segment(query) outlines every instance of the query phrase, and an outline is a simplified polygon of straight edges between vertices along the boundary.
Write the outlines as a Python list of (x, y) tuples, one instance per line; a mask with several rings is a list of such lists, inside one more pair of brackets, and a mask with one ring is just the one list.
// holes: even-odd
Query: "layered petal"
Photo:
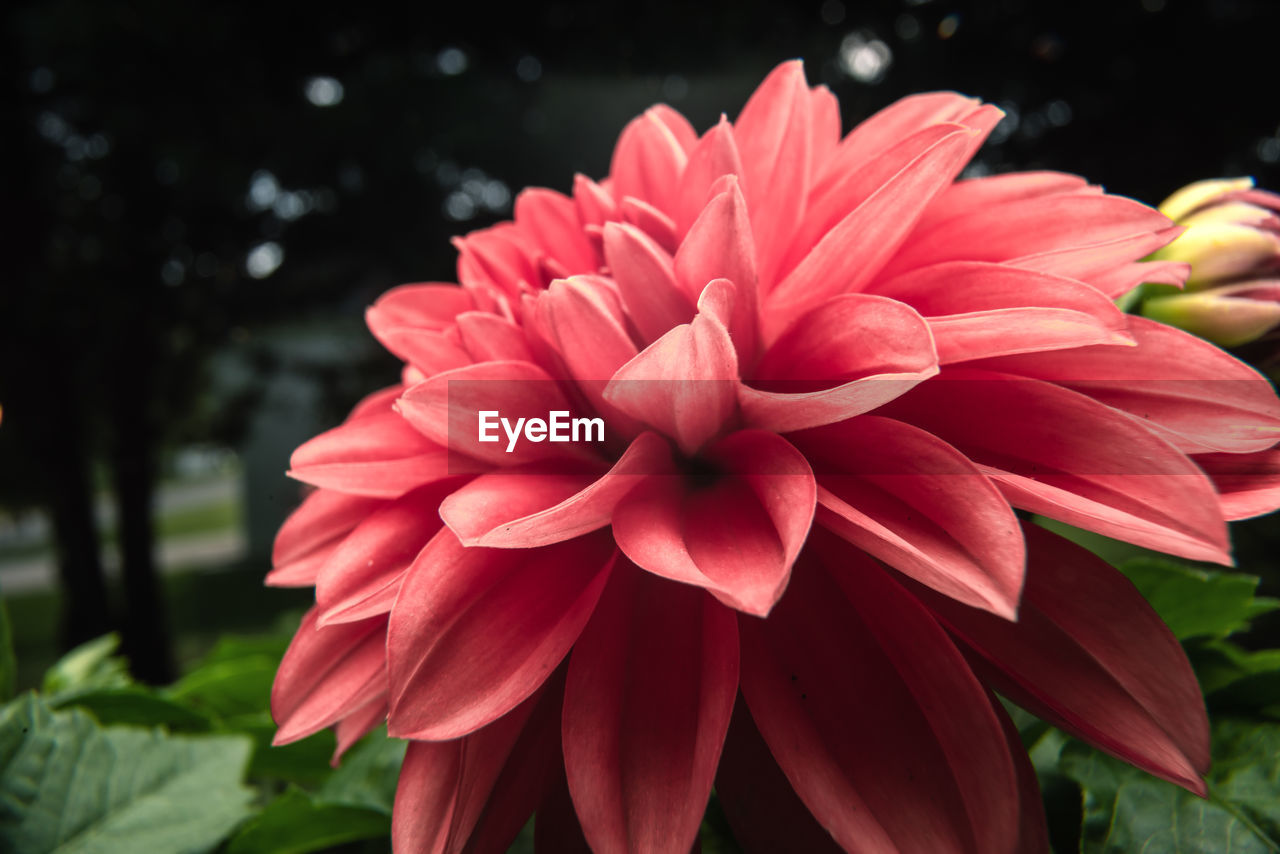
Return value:
[(689, 475), (657, 476), (646, 479), (615, 506), (612, 533), (622, 551), (641, 568), (670, 579), (703, 587), (731, 607), (765, 616), (781, 596), (813, 518), (817, 492), (809, 465), (798, 451), (781, 437), (760, 431), (741, 431), (710, 447), (705, 454), (707, 470)]
[(789, 594), (767, 621), (739, 617), (742, 648), (742, 691), (754, 720), (783, 772), (809, 810), (846, 850), (877, 852), (1012, 851), (1018, 836), (1018, 815), (1008, 807), (1018, 798), (1016, 775), (1000, 724), (962, 656), (928, 612), (857, 550), (845, 545), (829, 555), (831, 576), (816, 558), (797, 573)]
[(1234, 520), (1249, 518), (1265, 514), (1280, 508), (1280, 447), (1247, 454), (1198, 454), (1192, 458), (1211, 478), (1218, 493), (1220, 505), (1224, 518)]
[(1018, 621), (1006, 621), (917, 589), (918, 594), (957, 637), (989, 664), (979, 673), (991, 687), (1046, 720), (1142, 769), (1203, 795), (1205, 790), (1201, 776), (1209, 767), (1208, 724), (1198, 685), (1180, 644), (1125, 576), (1082, 548), (1031, 524), (1024, 525), (1031, 563)]
[(391, 690), (390, 732), (398, 737), (438, 740), (461, 737), (501, 717), (531, 695), (546, 680), (573, 645), (594, 608), (614, 561), (615, 549), (607, 535), (592, 535), (535, 550), (466, 548), (450, 533), (442, 530), (419, 555), (406, 576), (391, 615), (387, 639), (387, 660)]
[(312, 485), (341, 492), (377, 498), (395, 498), (413, 489), (469, 470), (464, 466), (453, 466), (447, 448), (421, 433), (397, 413), (387, 412), (349, 421), (310, 440), (295, 450), (290, 461), (289, 476)]
[(366, 516), (386, 504), (379, 499), (347, 494), (333, 490), (319, 489), (308, 495), (283, 524), (274, 541), (272, 560), (273, 569), (267, 576), (267, 584), (273, 586), (312, 586), (320, 568), (333, 550)]
[(566, 685), (563, 724), (564, 757), (568, 783), (587, 840), (595, 852), (687, 851), (696, 838), (711, 788), (738, 686), (738, 632), (732, 612), (697, 588), (676, 585), (629, 566), (619, 566), (571, 658)]
[(907, 424), (878, 416), (863, 416), (843, 423), (796, 434), (790, 437), (814, 467), (819, 481), (817, 523), (917, 580), (953, 598), (1011, 619), (1015, 619), (1025, 566), (1025, 550), (1015, 514), (993, 483), (960, 452), (931, 434)]
[(629, 196), (651, 204), (662, 212), (674, 209), (674, 193), (688, 158), (680, 137), (687, 135), (675, 133), (668, 122), (672, 120), (672, 111), (659, 112), (655, 107), (629, 123), (623, 131), (614, 150), (610, 171), (615, 197), (623, 199)]

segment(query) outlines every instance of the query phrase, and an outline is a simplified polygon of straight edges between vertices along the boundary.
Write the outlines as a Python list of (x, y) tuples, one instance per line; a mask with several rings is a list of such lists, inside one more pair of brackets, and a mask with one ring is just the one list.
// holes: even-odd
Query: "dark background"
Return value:
[[(1001, 104), (1010, 115), (978, 157), (975, 174), (1033, 168), (1066, 170), (1153, 204), (1195, 178), (1248, 174), (1280, 190), (1280, 100), (1274, 92), (1280, 4), (1269, 0), (1117, 0), (1103, 3), (999, 2), (597, 3), (499, 4), (349, 4), (338, 12), (321, 5), (49, 0), (6, 4), (0, 46), (3, 271), (0, 283), (0, 509), (47, 518), (59, 587), (9, 604), (30, 645), (66, 645), (117, 627), (140, 676), (161, 681), (173, 674), (173, 634), (251, 627), (306, 598), (259, 589), (273, 530), (299, 493), (282, 477), (290, 447), (336, 421), (359, 395), (394, 381), (397, 365), (362, 332), (362, 311), (382, 290), (402, 282), (454, 278), (450, 237), (509, 216), (511, 196), (528, 184), (568, 191), (574, 171), (603, 176), (615, 136), (629, 117), (664, 99), (705, 130), (724, 109), (731, 117), (776, 62), (802, 56), (812, 82), (826, 82), (841, 99), (845, 127), (911, 91), (953, 89)], [(200, 580), (157, 572), (156, 492), (181, 449), (231, 449), (239, 462), (248, 546), (241, 558)], [(1236, 532), (1243, 567), (1266, 573), (1267, 526)], [(115, 548), (119, 574), (104, 574), (103, 547)]]

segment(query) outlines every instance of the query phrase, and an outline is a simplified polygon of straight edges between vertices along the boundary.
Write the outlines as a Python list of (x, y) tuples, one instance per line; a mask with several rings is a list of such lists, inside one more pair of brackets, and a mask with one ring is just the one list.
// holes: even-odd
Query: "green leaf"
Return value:
[(217, 717), (227, 717), (264, 712), (269, 709), (271, 688), (279, 662), (279, 658), (263, 653), (252, 653), (237, 657), (214, 657), (186, 675), (165, 692), (169, 699), (191, 706)]
[(62, 701), (49, 704), (56, 709), (73, 705), (88, 710), (102, 725), (127, 724), (141, 726), (165, 726), (172, 730), (202, 732), (210, 729), (211, 723), (208, 717), (184, 705), (168, 699), (143, 686), (94, 690), (75, 694)]
[(407, 741), (388, 738), (384, 729), (379, 729), (354, 748), (343, 758), (340, 766), (318, 791), (317, 797), (327, 802), (350, 804), (363, 806), (391, 814), (400, 769), (407, 747)]
[(161, 730), (100, 726), (82, 710), (54, 712), (32, 694), (6, 706), (0, 720), (0, 850), (60, 854), (196, 854), (214, 849), (248, 814), (252, 792), (240, 782), (251, 746), (244, 738), (221, 736), (173, 736)]
[(1209, 780), (1209, 798), (1205, 800), (1079, 743), (1071, 743), (1063, 749), (1058, 768), (1081, 785), (1084, 792), (1084, 816), (1081, 849), (1086, 854), (1119, 854), (1136, 851), (1172, 851), (1211, 854), (1249, 854), (1280, 851), (1280, 725), (1227, 719), (1215, 725), (1213, 750), (1215, 761)]
[(273, 746), (272, 741), (278, 728), (267, 711), (252, 714), (223, 719), (219, 726), (225, 730), (246, 734), (254, 740), (255, 747), (249, 770), (249, 777), (255, 780), (269, 779), (293, 783), (309, 788), (321, 785), (333, 772), (330, 761), (335, 748), (335, 740), (331, 730), (326, 730), (296, 742), (281, 746)]
[(233, 838), (227, 850), (229, 854), (300, 854), (322, 850), (348, 842), (390, 836), (390, 814), (365, 807), (324, 803), (298, 789), (290, 789), (273, 801)]
[(17, 665), (13, 646), (11, 626), (4, 601), (0, 599), (0, 701), (6, 701), (12, 697), (16, 688)]
[(1200, 637), (1222, 638), (1246, 628), (1252, 618), (1280, 607), (1280, 600), (1254, 597), (1259, 578), (1236, 573), (1198, 570), (1170, 561), (1154, 558), (1136, 558), (1121, 564), (1120, 569), (1139, 589), (1179, 640)]
[(116, 655), (120, 642), (119, 636), (112, 633), (87, 642), (73, 649), (65, 655), (46, 672), (43, 683), (43, 692), (50, 701), (56, 703), (64, 702), (76, 694), (103, 689), (123, 688), (132, 684), (125, 659)]

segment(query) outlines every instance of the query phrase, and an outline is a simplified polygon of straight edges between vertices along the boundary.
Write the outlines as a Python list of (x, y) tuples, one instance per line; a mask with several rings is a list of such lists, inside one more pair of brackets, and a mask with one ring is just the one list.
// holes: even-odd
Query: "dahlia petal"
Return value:
[(809, 92), (801, 62), (795, 59), (778, 65), (752, 94), (734, 125), (734, 134), (740, 150), (745, 180), (743, 190), (749, 203), (752, 231), (756, 237), (757, 266), (762, 283), (772, 283), (783, 254), (797, 225), (803, 218), (811, 170), (811, 129)]
[(272, 688), (271, 713), (279, 727), (272, 743), (278, 745), (293, 742), (326, 728), (345, 716), (356, 711), (386, 690), (385, 649), (386, 618), (381, 618), (329, 627), (318, 627), (319, 608), (312, 608), (305, 616), (281, 662)]
[(505, 361), (480, 363), (438, 374), (406, 391), (398, 402), (402, 418), (427, 437), (448, 449), (444, 453), (448, 474), (477, 470), (474, 460), (509, 465), (560, 456), (587, 456), (586, 446), (574, 443), (516, 442), (511, 452), (506, 451), (509, 444), (501, 428), (490, 432), (499, 436), (496, 441), (480, 442), (480, 411), (496, 412), (514, 424), (521, 418), (545, 418), (549, 412), (573, 410), (557, 384), (538, 366), (529, 362)]
[(877, 416), (864, 416), (790, 437), (818, 471), (819, 524), (913, 578), (953, 598), (1014, 620), (1025, 568), (1025, 549), (1016, 516), (996, 487), (963, 454), (931, 434), (904, 423)]
[(937, 358), (933, 338), (926, 321), (908, 305), (887, 298), (860, 294), (848, 294), (834, 297), (793, 321), (771, 346), (756, 368), (753, 385), (740, 385), (737, 393), (746, 424), (785, 433), (840, 421), (875, 409), (937, 373)]
[(564, 772), (561, 767), (557, 780), (553, 782), (537, 809), (534, 828), (534, 854), (593, 854), (586, 841), (569, 793)]
[(457, 333), (463, 346), (470, 356), (469, 362), (496, 361), (529, 361), (532, 357), (525, 341), (525, 334), (521, 328), (507, 319), (490, 313), (473, 311), (460, 314), (457, 319)]
[[(318, 623), (327, 625), (335, 614), (344, 614), (343, 623), (390, 611), (401, 578), (417, 554), (441, 526), (438, 509), (441, 500), (454, 487), (453, 483), (415, 490), (369, 515), (333, 551), (318, 575), (316, 585), (316, 602), (323, 612)], [(371, 604), (376, 610), (367, 610)]]
[(935, 124), (956, 122), (979, 106), (981, 101), (952, 92), (933, 92), (916, 94), (900, 99), (860, 122), (840, 143), (833, 157), (827, 161), (814, 182), (813, 193), (817, 195), (827, 192), (832, 184), (880, 155), (901, 140)]
[[(453, 854), (476, 849), (468, 843), (482, 816), (494, 805), (501, 811), (504, 805), (492, 795), (542, 696), (530, 698), (506, 715), (475, 733), (454, 741), (411, 741), (400, 771), (393, 813), (392, 840), (394, 849), (419, 854)], [(527, 816), (527, 812), (510, 833), (514, 837)]]
[(385, 693), (366, 703), (358, 709), (337, 722), (334, 727), (336, 746), (329, 764), (333, 767), (338, 767), (341, 757), (367, 734), (386, 721), (387, 705)]
[(992, 708), (1001, 723), (1011, 757), (1014, 763), (1019, 791), (1019, 799), (1017, 812), (1020, 817), (1019, 838), (1016, 854), (1052, 854), (1042, 796), (1036, 771), (1024, 746), (1016, 726), (995, 695), (988, 693)]
[(283, 524), (274, 541), (272, 559), (274, 570), (268, 576), (268, 583), (280, 586), (295, 586), (281, 580), (287, 576), (289, 567), (321, 551), (325, 554), (371, 513), (386, 503), (377, 499), (346, 494), (332, 490), (320, 489), (309, 494)]
[(861, 162), (854, 168), (841, 171), (838, 177), (812, 193), (804, 219), (788, 249), (783, 271), (788, 272), (808, 254), (824, 235), (895, 175), (926, 151), (948, 136), (966, 131), (965, 126), (955, 123), (941, 123), (926, 127), (898, 141), (869, 161)]
[[(728, 330), (714, 315), (700, 312), (691, 322), (672, 329), (620, 368), (603, 391), (605, 400), (622, 412), (650, 425), (674, 439), (685, 454), (692, 454), (723, 429), (736, 407), (737, 360)], [(729, 285), (718, 279), (707, 286), (709, 290), (723, 289)]]
[(661, 122), (673, 136), (681, 150), (687, 153), (691, 151), (698, 141), (698, 136), (696, 131), (686, 118), (678, 111), (666, 104), (661, 103), (653, 105), (649, 110), (657, 120)]
[(625, 222), (630, 224), (642, 231), (666, 252), (675, 253), (679, 241), (676, 223), (672, 218), (648, 203), (633, 197), (624, 197), (619, 206), (621, 215)]
[(606, 222), (618, 219), (619, 215), (616, 203), (612, 195), (593, 180), (581, 174), (575, 174), (573, 187), (574, 199), (579, 218), (585, 227), (594, 225), (603, 226)]
[(1280, 404), (1269, 381), (1250, 366), (1202, 339), (1145, 318), (1130, 316), (1130, 330), (1139, 347), (1118, 352), (1110, 347), (1087, 347), (1060, 353), (1019, 355), (983, 362), (984, 367), (1052, 382), (1070, 388), (1135, 417), (1184, 452), (1221, 451), (1241, 454), (1268, 449), (1280, 438)]
[(1032, 171), (974, 178), (958, 181), (947, 187), (921, 217), (917, 225), (917, 229), (928, 230), (940, 223), (973, 210), (1030, 198), (1070, 193), (1093, 193), (1101, 190), (1089, 186), (1085, 179), (1066, 173), (1046, 171)]
[(443, 479), (451, 474), (448, 451), (417, 431), (399, 414), (388, 412), (351, 421), (318, 435), (296, 449), (291, 458), (289, 476), (314, 486), (370, 497), (395, 498), (419, 486)]
[(662, 581), (632, 567), (617, 570), (570, 659), (565, 691), (563, 726), (564, 760), (568, 784), (586, 838), (595, 852), (685, 851), (695, 840), (709, 796), (737, 691), (738, 675), (737, 627), (732, 612), (699, 590)]
[(592, 272), (599, 267), (599, 259), (595, 249), (583, 232), (583, 222), (573, 199), (551, 190), (540, 188), (528, 188), (517, 195), (514, 206), (514, 217), (517, 225), (529, 232), (542, 250), (562, 264), (572, 273)]
[(958, 448), (994, 480), (1012, 505), (1119, 539), (1193, 559), (1230, 563), (1228, 537), (1210, 481), (1182, 453), (1135, 419), (1076, 392), (1043, 381), (984, 371), (953, 370), (890, 403), (883, 414), (919, 426)]
[(350, 421), (370, 415), (381, 414), (392, 411), (394, 402), (403, 392), (404, 388), (403, 384), (397, 384), (369, 394), (356, 403), (345, 420)]
[(1280, 447), (1247, 454), (1197, 454), (1191, 458), (1210, 476), (1219, 495), (1220, 506), (1225, 518), (1232, 521), (1262, 515), (1280, 508)]
[(916, 230), (882, 271), (886, 278), (914, 268), (951, 260), (1004, 261), (1066, 246), (1094, 244), (1132, 235), (1139, 232), (1155, 232), (1169, 227), (1169, 221), (1156, 210), (1129, 199), (1112, 195), (1067, 193), (1019, 199), (1005, 204), (975, 208), (926, 230)]
[[(951, 181), (967, 159), (971, 140), (976, 131), (965, 130), (955, 132), (936, 143), (890, 179), (833, 227), (767, 297), (765, 318), (776, 329), (784, 328), (787, 323), (815, 305), (833, 296), (857, 290), (879, 273), (906, 239), (917, 218), (937, 193)], [(860, 262), (852, 265), (847, 262), (852, 256)]]
[(472, 232), (464, 237), (454, 237), (453, 242), (459, 253), (468, 255), (497, 289), (509, 297), (517, 295), (526, 287), (538, 283), (540, 279), (534, 259), (537, 253), (535, 248), (523, 231), (513, 223), (500, 223), (488, 229)]
[(1179, 643), (1133, 585), (1122, 574), (1086, 550), (1033, 524), (1024, 525), (1031, 563), (1018, 621), (1008, 622), (921, 590), (916, 591), (951, 631), (991, 665), (981, 676), (991, 687), (1033, 713), (1131, 764), (1204, 796), (1205, 788), (1200, 776), (1208, 770), (1210, 759), (1207, 717), (1194, 674)]
[(837, 98), (826, 85), (819, 85), (811, 88), (809, 92), (811, 129), (810, 136), (811, 152), (810, 161), (814, 166), (814, 174), (822, 164), (826, 164), (841, 142), (842, 127)]
[(1012, 849), (1018, 834), (1016, 775), (1001, 728), (982, 688), (953, 644), (928, 612), (859, 551), (834, 540), (830, 577), (817, 559), (795, 575), (790, 591), (767, 622), (740, 617), (742, 691), (753, 718), (777, 762), (808, 809), (846, 850), (886, 852), (1005, 851)]
[(781, 437), (760, 431), (742, 431), (709, 448), (704, 455), (725, 474), (708, 486), (689, 486), (679, 476), (653, 476), (636, 487), (614, 507), (613, 534), (621, 550), (635, 563), (654, 574), (705, 588), (730, 607), (761, 616), (767, 614), (782, 594), (813, 517), (816, 495), (812, 474), (803, 456)]
[(682, 238), (706, 206), (712, 185), (724, 175), (742, 176), (743, 170), (732, 126), (722, 114), (719, 122), (702, 137), (690, 152), (689, 159), (683, 175), (678, 206), (675, 217), (678, 235)]
[(376, 306), (366, 310), (366, 322), (375, 336), (389, 352), (428, 375), (462, 366), (473, 361), (458, 340), (445, 332), (426, 330), (416, 327), (387, 325), (376, 315)]
[(661, 473), (672, 468), (670, 448), (664, 439), (648, 431), (637, 437), (610, 470), (602, 473), (599, 468), (585, 469), (580, 473), (569, 471), (565, 463), (537, 464), (482, 475), (444, 499), (438, 512), (464, 545), (494, 548), (532, 548), (567, 540), (609, 525), (615, 504), (638, 483), (640, 476)]
[(686, 294), (701, 294), (709, 282), (723, 278), (735, 283), (735, 297), (732, 317), (725, 323), (733, 341), (740, 364), (750, 364), (754, 359), (759, 335), (757, 322), (758, 304), (755, 246), (745, 200), (736, 180), (730, 182), (728, 191), (719, 194), (711, 199), (691, 227), (674, 258), (674, 268), (678, 284)]
[(1049, 273), (1086, 282), (1111, 299), (1117, 299), (1137, 284), (1146, 281), (1182, 287), (1190, 270), (1190, 265), (1173, 262), (1135, 262), (1140, 258), (1165, 245), (1182, 231), (1181, 227), (1174, 226), (1153, 231), (1144, 231), (1092, 244), (1055, 249), (1009, 259), (1006, 264), (1024, 269)]
[(428, 331), (441, 331), (453, 323), (457, 315), (474, 308), (471, 295), (464, 289), (452, 283), (423, 283), (402, 285), (391, 289), (378, 298), (367, 314), (373, 334), (380, 338), (376, 325), (386, 328), (406, 327)]
[(674, 210), (674, 193), (687, 160), (683, 144), (666, 122), (670, 117), (669, 113), (651, 109), (629, 123), (624, 129), (614, 149), (610, 170), (614, 196), (618, 198), (632, 197), (649, 203), (662, 212)]
[(969, 312), (962, 314), (930, 318), (928, 322), (936, 344), (939, 363), (943, 365), (1005, 355), (1067, 350), (1092, 345), (1121, 345), (1134, 346), (1135, 342), (1123, 329), (1110, 328), (1101, 324), (1094, 318), (1074, 311), (1055, 308), (1029, 307)]
[(735, 705), (715, 783), (716, 793), (725, 816), (737, 839), (748, 841), (754, 851), (765, 851), (777, 854), (843, 854), (843, 850), (807, 809), (777, 764), (751, 718), (744, 701)]
[(314, 585), (319, 572), (338, 543), (335, 540), (297, 559), (277, 565), (265, 575), (264, 585), (274, 587), (310, 587)]
[(694, 315), (694, 300), (682, 291), (676, 280), (674, 262), (670, 255), (645, 234), (633, 226), (611, 223), (604, 227), (604, 251), (627, 312), (645, 342), (652, 342), (677, 326), (689, 322)]
[(617, 554), (608, 535), (591, 535), (535, 550), (502, 550), (463, 547), (453, 536), (441, 533), (421, 552), (408, 572), (391, 615), (387, 641), (387, 662), (391, 688), (390, 733), (397, 737), (439, 740), (463, 736), (501, 717), (532, 694), (544, 682), (570, 649), (594, 608)]
[(635, 357), (638, 351), (623, 324), (625, 319), (617, 305), (617, 298), (605, 285), (606, 280), (593, 276), (578, 276), (570, 279), (556, 281), (538, 298), (537, 307), (541, 322), (569, 374), (595, 410), (601, 413), (613, 428), (630, 432), (631, 424), (615, 423), (617, 414), (604, 400), (603, 391), (607, 382), (620, 367)]

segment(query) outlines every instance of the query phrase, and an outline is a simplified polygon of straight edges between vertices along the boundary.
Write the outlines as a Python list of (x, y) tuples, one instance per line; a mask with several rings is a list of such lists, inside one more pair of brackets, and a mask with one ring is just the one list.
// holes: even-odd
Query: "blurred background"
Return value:
[[(274, 532), (301, 493), (283, 474), (293, 447), (339, 420), (359, 396), (395, 381), (398, 366), (363, 330), (363, 310), (384, 290), (401, 282), (454, 279), (450, 237), (509, 217), (514, 194), (528, 184), (568, 191), (575, 171), (604, 176), (613, 142), (626, 120), (656, 101), (667, 101), (704, 130), (724, 111), (733, 117), (755, 85), (781, 59), (803, 57), (811, 82), (826, 82), (841, 100), (846, 126), (911, 91), (953, 89), (998, 103), (1007, 113), (967, 175), (1035, 168), (1063, 169), (1152, 204), (1198, 177), (1254, 175), (1260, 185), (1280, 190), (1280, 110), (1274, 60), (1280, 5), (1272, 0), (1116, 0), (1100, 3), (809, 0), (805, 2), (417, 4), (412, 12), (362, 2), (333, 13), (323, 4), (44, 0), (5, 4), (0, 57), (5, 270), (0, 287), (0, 584), (12, 618), (22, 687), (32, 684), (62, 648), (113, 629), (121, 632), (136, 676), (163, 683), (225, 631), (258, 631), (307, 606), (307, 592), (263, 589)], [(1277, 592), (1275, 524), (1254, 522), (1235, 531), (1240, 564)], [(1263, 364), (1275, 351), (1244, 354)], [(1261, 628), (1279, 646), (1275, 622)]]

